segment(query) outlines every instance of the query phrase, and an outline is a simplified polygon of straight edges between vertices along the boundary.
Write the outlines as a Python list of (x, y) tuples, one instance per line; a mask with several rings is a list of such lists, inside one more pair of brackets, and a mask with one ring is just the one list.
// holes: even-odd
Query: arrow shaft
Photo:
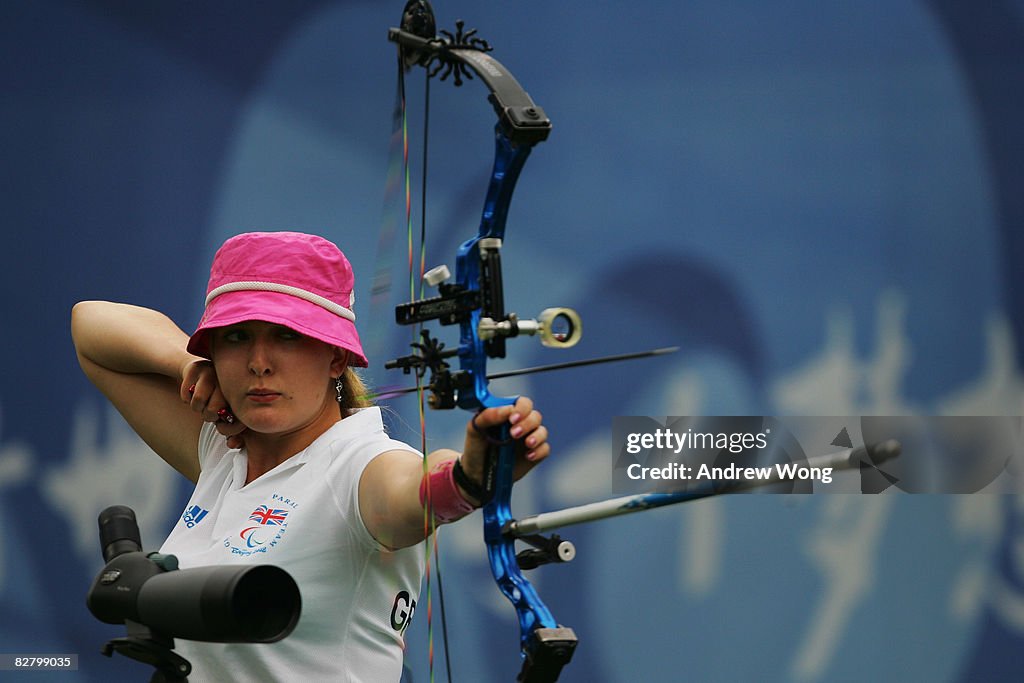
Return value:
[[(574, 368), (606, 363), (645, 358), (669, 354), (678, 351), (680, 347), (674, 346), (644, 351), (613, 355), (525, 368), (490, 374), (486, 375), (488, 380), (499, 379), (530, 374), (535, 374), (557, 370)], [(430, 389), (430, 384), (423, 387), (412, 387), (384, 390), (371, 396), (374, 399), (386, 399), (418, 392), (421, 388), (425, 391)]]

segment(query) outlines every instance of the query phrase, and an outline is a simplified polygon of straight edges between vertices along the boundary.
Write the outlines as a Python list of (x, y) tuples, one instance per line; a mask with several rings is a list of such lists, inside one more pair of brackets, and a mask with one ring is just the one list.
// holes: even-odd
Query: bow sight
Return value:
[[(501, 359), (506, 355), (505, 338), (522, 335), (539, 336), (542, 344), (554, 348), (568, 348), (575, 345), (582, 337), (582, 322), (574, 309), (562, 307), (544, 309), (536, 319), (521, 319), (514, 313), (504, 313), (500, 260), (501, 239), (496, 238), (478, 239), (480, 270), (479, 286), (475, 288), (448, 282), (450, 271), (444, 264), (428, 271), (423, 278), (427, 284), (438, 289), (439, 295), (398, 305), (395, 310), (396, 322), (401, 325), (411, 325), (436, 320), (443, 325), (472, 324), (474, 312), (481, 311), (477, 319), (476, 332), (488, 357)], [(407, 374), (414, 371), (419, 379), (429, 370), (431, 374), (428, 387), (431, 392), (428, 405), (436, 409), (450, 409), (460, 405), (459, 392), (473, 389), (472, 379), (465, 370), (452, 373), (446, 360), (460, 354), (458, 349), (449, 349), (426, 329), (420, 332), (422, 341), (411, 345), (417, 352), (385, 363), (386, 369), (401, 369)]]

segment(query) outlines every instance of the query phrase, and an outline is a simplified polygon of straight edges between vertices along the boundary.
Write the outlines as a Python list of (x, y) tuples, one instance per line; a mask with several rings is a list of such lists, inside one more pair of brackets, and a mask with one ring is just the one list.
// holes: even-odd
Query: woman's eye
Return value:
[(247, 340), (248, 336), (245, 331), (238, 329), (228, 329), (222, 335), (222, 339), (227, 342), (232, 343), (239, 343)]

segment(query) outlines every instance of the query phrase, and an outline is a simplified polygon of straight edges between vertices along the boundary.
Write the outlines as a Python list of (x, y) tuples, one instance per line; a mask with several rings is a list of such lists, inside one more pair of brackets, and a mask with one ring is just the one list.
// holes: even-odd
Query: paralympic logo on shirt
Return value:
[(272, 508), (267, 505), (258, 505), (248, 517), (248, 521), (257, 523), (243, 528), (238, 535), (244, 544), (235, 545), (229, 537), (224, 540), (224, 546), (231, 549), (232, 554), (249, 555), (256, 553), (266, 553), (267, 549), (276, 546), (288, 526), (287, 519), (290, 510), (281, 508)]

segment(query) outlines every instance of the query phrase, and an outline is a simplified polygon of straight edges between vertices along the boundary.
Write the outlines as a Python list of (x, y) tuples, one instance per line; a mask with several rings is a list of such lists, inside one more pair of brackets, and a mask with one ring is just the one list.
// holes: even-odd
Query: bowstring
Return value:
[[(423, 138), (423, 157), (421, 191), (421, 226), (420, 249), (420, 286), (419, 299), (424, 298), (425, 290), (426, 238), (426, 218), (427, 194), (430, 97), (430, 89), (431, 77), (428, 72), (425, 78)], [(437, 584), (441, 620), (442, 638), (445, 660), (447, 680), (451, 683), (452, 679), (445, 606), (439, 549), (439, 530), (431, 514), (432, 521), (434, 565)], [(423, 406), (423, 396), (421, 391), (420, 408), (424, 427), (422, 443), (426, 454), (425, 412)]]
[[(409, 158), (408, 118), (403, 63), (399, 55), (399, 95), (401, 114), (405, 201), (410, 300), (422, 299), (426, 288), (424, 280), (426, 257), (426, 215), (429, 138), (430, 76), (425, 77), (420, 209), (419, 272), (417, 277), (415, 267), (411, 188), (411, 166)], [(434, 518), (430, 486), (427, 485), (424, 511), (424, 535), (427, 540), (424, 548), (427, 603), (428, 658), (429, 680), (434, 683), (435, 677), (434, 654), (434, 630), (432, 588), (432, 574), (436, 579), (447, 680), (451, 683), (452, 678), (439, 548), (439, 529)], [(426, 480), (429, 476), (426, 422), (426, 396), (422, 375), (416, 372), (416, 386), (420, 423), (421, 451), (423, 455), (423, 475)], [(413, 341), (418, 340), (423, 324), (413, 327)], [(417, 297), (417, 280), (420, 285)]]

